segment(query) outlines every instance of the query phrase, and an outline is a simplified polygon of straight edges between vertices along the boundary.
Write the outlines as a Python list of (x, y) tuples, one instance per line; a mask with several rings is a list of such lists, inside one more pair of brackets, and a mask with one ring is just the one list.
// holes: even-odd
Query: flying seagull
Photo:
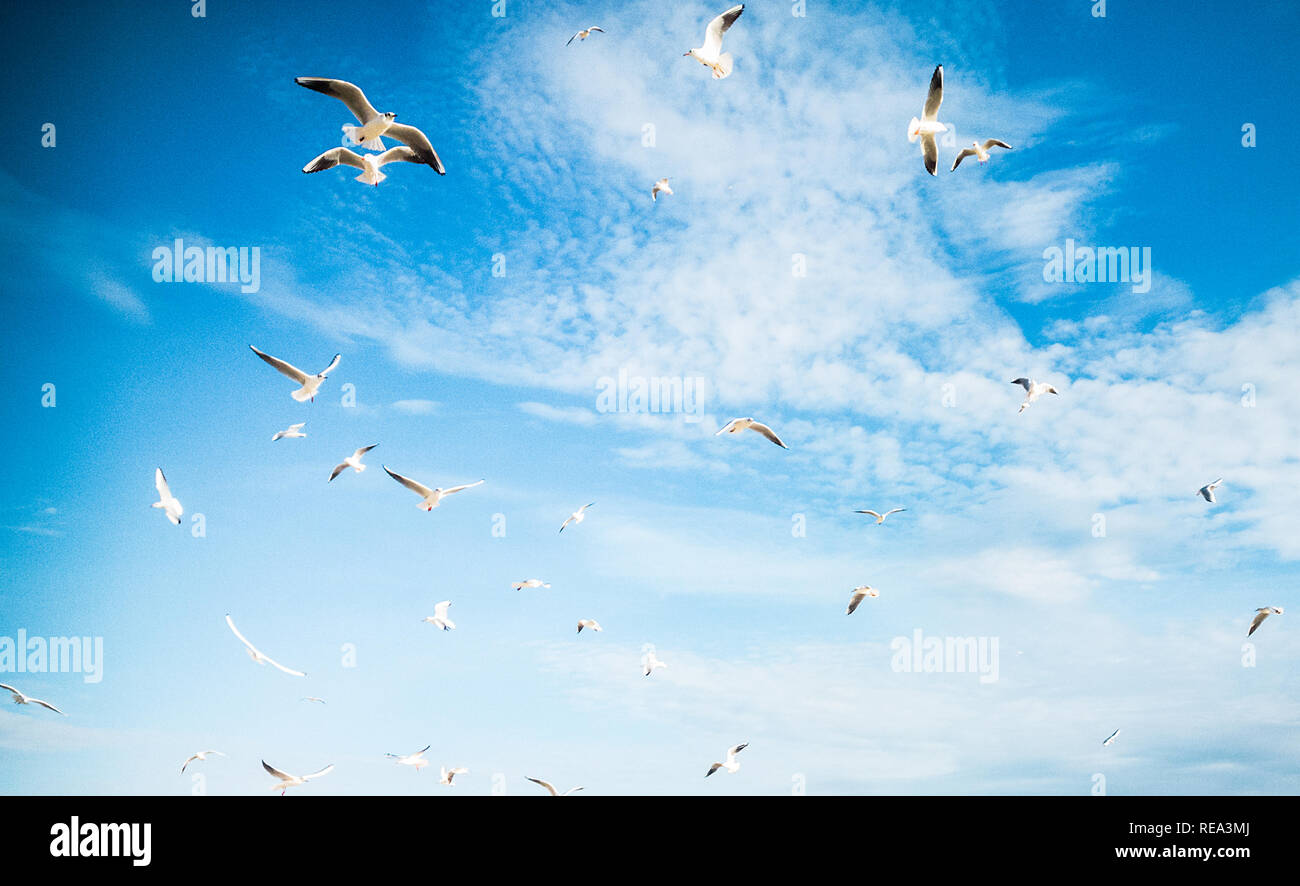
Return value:
[(451, 604), (450, 601), (441, 601), (435, 605), (435, 615), (423, 618), (421, 621), (431, 623), (442, 630), (447, 631), (455, 629), (455, 623), (448, 618), (448, 609)]
[(288, 787), (304, 785), (310, 780), (327, 774), (333, 770), (334, 765), (330, 764), (317, 772), (299, 777), (295, 776), (272, 767), (263, 760), (262, 764), (265, 770), (281, 782), (273, 786), (271, 790), (280, 790), (283, 797)]
[(941, 64), (935, 68), (930, 84), (921, 119), (913, 117), (908, 126), (908, 142), (915, 142), (920, 139), (925, 168), (932, 175), (937, 175), (937, 162), (938, 152), (935, 137), (936, 133), (948, 131), (946, 127), (936, 119), (943, 96), (943, 69)]
[(585, 518), (585, 511), (589, 508), (594, 505), (594, 502), (583, 506), (569, 516), (559, 530), (562, 533), (567, 526), (571, 523), (577, 524), (582, 522)]
[(597, 621), (590, 619), (580, 619), (577, 624), (577, 633), (581, 633), (584, 628), (588, 628), (594, 631), (599, 632), (603, 630)]
[(546, 583), (539, 579), (527, 579), (513, 584), (512, 588), (517, 591), (527, 588), (551, 588), (550, 583)]
[(596, 26), (592, 26), (576, 33), (567, 41), (566, 46), (571, 44), (576, 39), (584, 42), (593, 32), (605, 33), (602, 28)]
[(714, 762), (706, 773), (706, 777), (710, 776), (719, 769), (724, 769), (729, 773), (736, 773), (741, 766), (737, 759), (737, 755), (747, 747), (748, 743), (742, 743), (728, 749), (726, 756), (725, 762)]
[(326, 703), (324, 699), (317, 697), (304, 697), (300, 700), (311, 702), (319, 703), (324, 704)]
[(879, 597), (879, 591), (869, 586), (861, 586), (853, 589), (849, 603), (845, 615), (852, 614), (866, 597)]
[(547, 790), (551, 796), (566, 796), (574, 793), (583, 790), (581, 786), (572, 788), (562, 794), (558, 792), (556, 788), (550, 783), (543, 780), (531, 777), (525, 777), (530, 781), (535, 783), (541, 786)]
[(683, 56), (692, 56), (703, 65), (711, 69), (713, 79), (718, 80), (725, 78), (731, 73), (733, 66), (733, 57), (728, 53), (721, 53), (722, 37), (744, 11), (744, 4), (733, 7), (710, 21), (707, 27), (703, 46), (686, 51)]
[(1257, 614), (1252, 621), (1248, 632), (1248, 636), (1252, 635), (1255, 631), (1269, 615), (1273, 614), (1282, 615), (1284, 610), (1280, 607), (1273, 607), (1269, 606), (1260, 608), (1256, 610)]
[(403, 755), (398, 755), (389, 753), (384, 755), (393, 759), (399, 765), (411, 766), (415, 768), (417, 773), (425, 766), (429, 765), (427, 760), (422, 756), (429, 750), (430, 744), (424, 748), (414, 753)]
[(953, 165), (950, 171), (954, 171), (964, 158), (971, 156), (976, 156), (982, 165), (988, 161), (990, 156), (988, 152), (991, 147), (999, 147), (1009, 150), (1013, 149), (1010, 145), (1000, 140), (989, 138), (982, 145), (978, 142), (973, 142), (971, 147), (965, 149), (958, 154), (954, 160)]
[(1056, 395), (1060, 393), (1050, 384), (1037, 382), (1030, 378), (1020, 377), (1009, 382), (1025, 388), (1026, 396), (1019, 409), (1018, 414), (1024, 411), (1043, 394), (1049, 393)]
[(649, 651), (643, 659), (643, 668), (644, 676), (649, 677), (656, 669), (669, 667), (666, 663), (659, 660), (653, 651)]
[(652, 200), (657, 201), (657, 197), (658, 193), (662, 192), (673, 196), (673, 191), (669, 186), (669, 179), (666, 177), (657, 181), (652, 188)]
[(908, 510), (905, 508), (895, 508), (883, 513), (879, 513), (873, 510), (857, 510), (855, 513), (870, 515), (876, 518), (876, 525), (882, 524), (889, 515)]
[(1113, 744), (1121, 730), (1117, 728), (1108, 738), (1103, 741), (1103, 746), (1108, 746)]
[(294, 82), (306, 88), (340, 99), (363, 125), (359, 128), (348, 124), (342, 127), (344, 133), (353, 144), (359, 144), (371, 150), (384, 151), (383, 135), (395, 139), (413, 150), (417, 158), (415, 162), (427, 164), (440, 174), (445, 174), (445, 168), (426, 135), (415, 127), (395, 123), (396, 114), (392, 112), (379, 113), (369, 102), (360, 88), (347, 81), (326, 78), (298, 77)]
[(428, 512), (437, 507), (443, 497), (480, 485), (486, 481), (482, 479), (473, 483), (451, 487), (446, 489), (438, 488), (431, 489), (411, 479), (395, 473), (384, 466), (383, 468), (389, 476), (407, 488), (422, 496), (422, 500), (418, 503), (418, 507)]
[(307, 435), (301, 432), (301, 428), (305, 426), (305, 422), (290, 425), (286, 430), (279, 431), (272, 437), (272, 443), (283, 438), (305, 438)]
[(331, 481), (347, 468), (351, 466), (356, 474), (364, 471), (366, 467), (361, 460), (364, 454), (375, 448), (378, 444), (374, 444), (357, 449), (352, 455), (348, 457), (334, 468), (328, 480)]
[(309, 375), (288, 363), (265, 353), (250, 345), (250, 349), (263, 360), (282, 374), (301, 385), (300, 389), (292, 392), (291, 396), (298, 402), (313, 400), (321, 384), (329, 373), (335, 369), (341, 360), (341, 354), (336, 354), (327, 368), (315, 375)]
[(1223, 484), (1223, 478), (1219, 478), (1214, 481), (1202, 487), (1198, 490), (1197, 494), (1205, 499), (1208, 503), (1216, 503), (1214, 492), (1217, 487)]
[(0, 688), (11, 693), (14, 703), (20, 705), (35, 704), (46, 708), (55, 712), (66, 716), (65, 713), (53, 705), (43, 700), (26, 695), (11, 685), (0, 683)]
[(226, 755), (218, 751), (211, 750), (200, 751), (190, 756), (183, 764), (180, 773), (184, 773), (187, 767), (192, 762), (197, 761), (206, 761), (209, 755), (214, 755), (222, 757), (226, 757)]
[(457, 767), (449, 770), (440, 766), (440, 784), (448, 786), (453, 786), (453, 780), (456, 775), (465, 775), (469, 774), (469, 770), (463, 767)]
[(368, 153), (358, 154), (345, 147), (338, 147), (322, 153), (303, 167), (302, 172), (308, 174), (330, 169), (342, 164), (361, 170), (356, 180), (375, 187), (388, 176), (380, 171), (383, 166), (392, 162), (407, 162), (422, 165), (426, 162), (412, 147), (401, 145), (389, 149), (379, 154)]
[(270, 664), (284, 673), (296, 676), (305, 677), (305, 673), (285, 667), (262, 653), (258, 650), (238, 631), (229, 614), (226, 614), (225, 619), (231, 630), (244, 646), (251, 659), (261, 665)]
[(725, 426), (715, 433), (715, 437), (724, 433), (733, 434), (748, 429), (755, 431), (782, 448), (789, 449), (770, 428), (752, 418), (737, 418), (728, 422)]
[(160, 500), (152, 504), (153, 508), (162, 508), (167, 519), (175, 525), (180, 525), (183, 508), (181, 504), (171, 493), (165, 477), (160, 467), (155, 472), (155, 484)]

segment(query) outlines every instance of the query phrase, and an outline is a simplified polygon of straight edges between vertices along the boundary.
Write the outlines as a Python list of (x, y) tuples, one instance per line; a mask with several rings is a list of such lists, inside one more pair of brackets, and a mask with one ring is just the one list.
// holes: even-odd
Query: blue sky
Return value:
[[(1300, 428), (1291, 390), (1300, 347), (1300, 202), (1288, 160), (1300, 134), (1281, 106), (1300, 14), (1293, 3), (1200, 3), (1171, 17), (1159, 3), (1030, 3), (840, 3), (755, 0), (726, 38), (736, 71), (719, 83), (684, 53), (725, 3), (554, 3), (460, 4), (377, 4), (371, 27), (315, 4), (209, 4), (206, 19), (145, 3), (9, 14), (0, 42), (15, 77), (9, 111), (13, 147), (0, 162), (0, 254), (7, 267), (0, 423), (10, 457), (0, 500), (0, 636), (102, 636), (105, 674), (0, 674), (69, 713), (0, 706), (0, 792), (190, 794), (179, 762), (203, 747), (230, 755), (201, 765), (208, 794), (269, 794), (259, 758), (294, 773), (338, 766), (302, 793), (530, 794), (534, 775), (595, 794), (726, 793), (1088, 793), (1101, 773), (1111, 794), (1300, 792), (1292, 614), (1269, 619), (1253, 637), (1255, 666), (1241, 665), (1254, 608), (1292, 605)], [(342, 104), (294, 85), (295, 75), (346, 78), (430, 136), (449, 173), (400, 164), (374, 189), (344, 171), (299, 172), (351, 120)], [(180, 236), (190, 244), (259, 247), (262, 288), (153, 282), (151, 252)], [(1043, 251), (1066, 243), (1151, 248), (1154, 285), (1044, 283)], [(597, 381), (618, 374), (705, 379), (702, 417), (597, 412)], [(998, 639), (999, 677), (894, 671), (891, 641), (923, 635)], [(905, 132), (938, 62), (946, 71), (940, 175), (930, 178)], [(313, 371), (344, 355), (311, 405), (247, 349), (250, 344)], [(426, 515), (380, 464), (436, 486), (487, 480)], [(430, 763), (471, 769), (451, 791), (382, 757), (431, 745)], [(188, 512), (179, 530), (149, 506), (158, 465)], [(253, 665), (222, 622), (228, 611), (252, 642), (308, 679)], [(790, 451), (752, 435), (713, 437), (728, 418), (752, 415), (773, 425)], [(958, 146), (993, 135), (1015, 149), (947, 172)], [(1020, 415), (1012, 378), (1027, 373), (1061, 389)], [(325, 482), (334, 463), (376, 441), (367, 472)], [(739, 773), (703, 780), (708, 764), (748, 740)], [(444, 633), (418, 621), (446, 598), (458, 629)], [(845, 618), (849, 590), (864, 583), (882, 592)], [(908, 507), (879, 528), (853, 510)], [(271, 433), (301, 420), (309, 437), (270, 443)], [(557, 535), (565, 515), (594, 500), (588, 520)], [(1193, 494), (1217, 476), (1226, 480), (1213, 507)], [(641, 677), (646, 643), (670, 668)], [(510, 583), (536, 575), (553, 588), (515, 593)], [(676, 194), (651, 202), (650, 184), (667, 175)], [(594, 23), (607, 31), (566, 47), (570, 33)], [(598, 618), (604, 632), (573, 634), (578, 618)], [(40, 146), (43, 123), (56, 124), (56, 147)]]

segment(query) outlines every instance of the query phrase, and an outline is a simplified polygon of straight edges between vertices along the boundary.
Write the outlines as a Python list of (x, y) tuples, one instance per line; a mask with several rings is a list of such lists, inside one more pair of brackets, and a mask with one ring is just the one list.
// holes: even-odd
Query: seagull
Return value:
[(1255, 631), (1269, 615), (1273, 614), (1282, 615), (1284, 610), (1280, 607), (1270, 607), (1256, 609), (1257, 614), (1252, 621), (1248, 632), (1248, 636), (1252, 635)]
[(184, 773), (188, 765), (195, 760), (202, 761), (206, 761), (209, 755), (214, 755), (222, 757), (226, 757), (226, 755), (218, 751), (212, 750), (206, 750), (197, 752), (188, 758), (182, 765), (181, 773)]
[(453, 780), (456, 775), (465, 775), (469, 774), (469, 770), (462, 767), (457, 767), (449, 770), (444, 767), (440, 767), (440, 784), (448, 786), (453, 786)]
[(1050, 384), (1037, 382), (1030, 378), (1020, 377), (1009, 382), (1021, 386), (1026, 390), (1026, 397), (1020, 407), (1018, 414), (1028, 408), (1037, 398), (1046, 393), (1056, 395), (1060, 393)]
[(62, 711), (48, 702), (26, 695), (14, 687), (0, 682), (0, 689), (9, 691), (12, 695), (14, 703), (19, 705), (34, 704), (39, 705), (55, 712), (66, 716), (66, 714)]
[(876, 525), (882, 524), (889, 515), (908, 510), (905, 508), (895, 508), (881, 514), (873, 510), (857, 510), (855, 513), (870, 515), (876, 518)]
[(562, 794), (560, 794), (554, 786), (550, 783), (540, 779), (529, 777), (525, 777), (530, 781), (535, 783), (541, 786), (547, 790), (551, 796), (566, 796), (574, 793), (583, 790), (581, 786), (572, 788)]
[(305, 438), (307, 435), (301, 432), (301, 428), (305, 426), (305, 422), (290, 425), (286, 430), (279, 431), (272, 437), (272, 443), (283, 438)]
[(657, 201), (657, 194), (661, 192), (671, 195), (675, 194), (669, 186), (669, 179), (666, 177), (657, 181), (652, 188), (652, 200)]
[(455, 629), (455, 624), (447, 617), (450, 601), (443, 601), (435, 604), (435, 615), (423, 618), (422, 621), (430, 623), (445, 631)]
[(954, 171), (964, 158), (971, 156), (976, 156), (982, 165), (989, 160), (989, 149), (996, 146), (1009, 150), (1013, 149), (1010, 145), (1000, 140), (989, 138), (982, 145), (978, 142), (973, 142), (972, 147), (964, 149), (956, 157), (950, 171)]
[(355, 473), (363, 472), (366, 468), (361, 459), (364, 454), (375, 448), (379, 444), (374, 444), (357, 449), (354, 453), (334, 468), (329, 478), (330, 482), (348, 467), (352, 467)]
[(584, 41), (594, 32), (605, 33), (602, 28), (596, 26), (592, 26), (576, 33), (567, 41), (566, 46), (570, 45), (575, 39), (582, 41)]
[(417, 773), (425, 766), (429, 765), (428, 761), (422, 756), (429, 750), (430, 745), (419, 751), (405, 755), (385, 754), (385, 756), (394, 759), (398, 765), (412, 766), (416, 769)]
[(299, 777), (295, 776), (272, 767), (263, 760), (262, 765), (267, 772), (280, 780), (280, 784), (274, 785), (271, 790), (280, 790), (283, 797), (288, 787), (304, 785), (310, 780), (327, 774), (333, 770), (334, 765), (330, 764), (317, 772)]
[(340, 99), (363, 125), (359, 127), (348, 125), (342, 127), (344, 133), (353, 144), (358, 144), (371, 150), (384, 151), (383, 135), (401, 142), (413, 150), (417, 158), (414, 162), (426, 163), (442, 176), (446, 170), (425, 134), (415, 127), (395, 123), (396, 114), (391, 112), (379, 113), (369, 102), (360, 88), (346, 81), (326, 78), (298, 77), (294, 82), (306, 88)]
[(1121, 730), (1117, 728), (1108, 738), (1103, 741), (1103, 746), (1108, 746), (1113, 744)]
[(790, 448), (781, 441), (771, 428), (751, 418), (737, 418), (728, 422), (725, 426), (715, 433), (715, 437), (724, 433), (734, 434), (744, 430), (749, 429), (759, 433), (775, 444), (786, 449)]
[(1223, 479), (1219, 478), (1214, 481), (1202, 487), (1198, 490), (1197, 494), (1204, 498), (1208, 503), (1216, 503), (1216, 499), (1213, 491), (1219, 486), (1223, 484)]
[(730, 54), (721, 52), (722, 37), (744, 11), (744, 4), (733, 7), (710, 21), (707, 27), (703, 46), (689, 50), (683, 56), (692, 56), (703, 65), (712, 69), (712, 76), (716, 81), (725, 78), (732, 72), (733, 60)]
[(915, 142), (920, 139), (925, 168), (932, 175), (937, 175), (937, 159), (938, 155), (935, 137), (936, 133), (948, 131), (946, 127), (936, 119), (943, 96), (943, 69), (941, 64), (935, 68), (930, 84), (921, 119), (911, 118), (908, 129), (908, 142)]
[(326, 703), (324, 699), (317, 697), (304, 697), (300, 700), (311, 702), (319, 703), (324, 704)]
[(585, 518), (585, 511), (589, 508), (594, 505), (594, 502), (583, 506), (569, 516), (559, 530), (562, 533), (565, 527), (571, 523), (577, 524), (582, 522)]
[(270, 664), (285, 673), (296, 676), (305, 677), (305, 673), (285, 667), (257, 650), (236, 628), (229, 614), (226, 614), (225, 620), (232, 631), (245, 647), (251, 659), (261, 665)]
[(298, 402), (313, 400), (321, 384), (328, 374), (336, 368), (340, 361), (342, 355), (336, 354), (327, 368), (313, 376), (309, 375), (286, 362), (265, 353), (250, 345), (250, 349), (262, 359), (282, 374), (301, 385), (300, 389), (293, 392), (291, 396)]
[(649, 651), (643, 659), (643, 664), (644, 676), (649, 677), (657, 668), (667, 668), (668, 665), (658, 659), (653, 651)]
[(597, 621), (590, 619), (581, 619), (577, 624), (577, 633), (581, 633), (584, 628), (589, 628), (593, 631), (599, 632), (603, 630)]
[(160, 467), (155, 472), (155, 484), (160, 500), (152, 504), (152, 508), (161, 508), (169, 521), (176, 525), (180, 525), (183, 508), (181, 504), (171, 493), (165, 477)]
[(422, 496), (422, 500), (417, 506), (428, 512), (437, 507), (443, 497), (477, 486), (485, 482), (482, 478), (474, 483), (451, 487), (446, 489), (438, 488), (431, 489), (411, 479), (395, 473), (384, 466), (386, 473), (404, 486)]
[(868, 597), (874, 598), (879, 596), (879, 591), (869, 586), (861, 586), (853, 589), (849, 603), (845, 614), (848, 615), (853, 613), (858, 607), (862, 600)]
[(388, 176), (380, 171), (381, 167), (392, 162), (407, 162), (423, 165), (426, 161), (411, 147), (400, 145), (377, 154), (372, 153), (358, 154), (345, 147), (338, 147), (322, 153), (303, 167), (302, 173), (314, 173), (333, 168), (341, 164), (361, 170), (361, 174), (354, 179), (375, 187)]
[(742, 743), (728, 749), (726, 756), (725, 762), (714, 762), (706, 774), (706, 777), (710, 776), (719, 769), (724, 769), (730, 773), (736, 773), (740, 767), (736, 756), (747, 747), (748, 743)]
[(527, 588), (551, 588), (550, 583), (546, 583), (539, 579), (527, 579), (513, 584), (512, 588), (517, 591)]

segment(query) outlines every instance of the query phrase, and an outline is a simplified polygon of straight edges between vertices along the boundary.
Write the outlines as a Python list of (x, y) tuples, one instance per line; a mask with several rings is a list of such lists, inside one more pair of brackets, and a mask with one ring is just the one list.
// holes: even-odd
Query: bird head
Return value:
[(391, 121), (395, 120), (397, 115), (393, 112), (386, 112), (383, 116), (391, 122)]

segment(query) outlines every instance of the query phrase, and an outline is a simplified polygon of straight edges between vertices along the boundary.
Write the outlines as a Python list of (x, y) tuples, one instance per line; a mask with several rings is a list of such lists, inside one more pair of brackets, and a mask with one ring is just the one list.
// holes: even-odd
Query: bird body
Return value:
[(1020, 407), (1018, 414), (1024, 411), (1043, 394), (1049, 393), (1056, 395), (1060, 393), (1050, 384), (1037, 382), (1029, 378), (1021, 377), (1011, 381), (1012, 384), (1020, 385), (1026, 392), (1026, 396)]
[(269, 664), (285, 673), (295, 676), (306, 677), (305, 673), (284, 666), (262, 653), (247, 640), (236, 628), (229, 614), (226, 614), (225, 619), (230, 629), (245, 647), (247, 653), (252, 660), (260, 665)]
[(853, 613), (858, 607), (864, 598), (870, 597), (874, 598), (879, 596), (878, 590), (866, 585), (855, 588), (852, 592), (850, 600), (845, 614), (848, 615)]
[(326, 151), (307, 163), (302, 169), (303, 173), (314, 173), (335, 167), (341, 164), (353, 167), (361, 171), (354, 179), (375, 187), (388, 176), (379, 169), (391, 162), (406, 162), (420, 164), (425, 163), (412, 148), (403, 145), (391, 148), (380, 153), (372, 153), (358, 154), (345, 147), (339, 147)]
[(303, 402), (314, 399), (321, 384), (329, 373), (337, 367), (341, 359), (341, 354), (336, 354), (327, 368), (315, 375), (309, 375), (291, 364), (265, 353), (250, 345), (250, 349), (265, 362), (287, 377), (301, 385), (299, 389), (292, 392), (291, 396), (298, 402)]
[(594, 631), (599, 632), (603, 630), (597, 621), (590, 619), (580, 619), (577, 624), (577, 633), (581, 633), (584, 628), (588, 628)]
[[(349, 82), (330, 78), (298, 77), (295, 82), (304, 87), (338, 99), (344, 103), (362, 126), (345, 125), (341, 128), (349, 142), (377, 151), (384, 151), (383, 137), (388, 137), (403, 143), (414, 153), (414, 161), (405, 156), (389, 158), (427, 164), (441, 175), (445, 173), (445, 168), (426, 135), (416, 127), (395, 123), (396, 114), (392, 112), (379, 112), (370, 103), (360, 88)], [(340, 159), (330, 165), (348, 161)]]
[(352, 455), (347, 457), (344, 461), (336, 466), (329, 477), (329, 481), (331, 481), (347, 468), (352, 467), (355, 473), (365, 472), (366, 467), (361, 460), (364, 454), (375, 448), (378, 444), (374, 444), (357, 449)]
[(937, 120), (937, 114), (943, 98), (943, 68), (940, 64), (934, 69), (921, 118), (912, 117), (908, 127), (908, 141), (915, 143), (919, 138), (925, 167), (931, 175), (937, 175), (937, 162), (938, 152), (935, 134), (947, 131), (947, 127)]
[(200, 751), (190, 756), (183, 764), (180, 773), (184, 773), (187, 767), (191, 762), (198, 761), (206, 761), (209, 755), (224, 757), (227, 756), (219, 751), (211, 750)]
[(433, 624), (442, 630), (447, 631), (455, 629), (455, 623), (448, 618), (448, 609), (451, 604), (450, 601), (441, 601), (435, 605), (435, 612), (434, 616), (425, 617), (421, 621)]
[(1252, 635), (1255, 631), (1269, 615), (1275, 614), (1279, 615), (1283, 614), (1284, 608), (1268, 606), (1256, 609), (1257, 614), (1252, 621), (1248, 632), (1248, 636)]
[(566, 43), (566, 46), (570, 44), (576, 39), (580, 41), (584, 41), (594, 32), (604, 33), (602, 28), (596, 26), (592, 26), (584, 30), (581, 30), (573, 35)]
[(854, 512), (872, 516), (876, 518), (876, 525), (882, 524), (889, 515), (908, 510), (905, 508), (897, 508), (884, 512), (883, 514), (870, 509), (864, 510), (858, 510)]
[(644, 676), (649, 677), (656, 669), (668, 667), (667, 663), (659, 660), (653, 651), (648, 651), (643, 660), (643, 670)]
[(307, 435), (301, 432), (301, 428), (305, 426), (305, 422), (291, 425), (285, 430), (277, 432), (272, 439), (272, 443), (283, 438), (305, 438)]
[(981, 165), (987, 162), (990, 157), (988, 150), (994, 146), (1010, 150), (1012, 149), (1010, 145), (998, 139), (988, 139), (982, 145), (978, 142), (973, 142), (971, 147), (963, 150), (956, 156), (950, 171), (954, 171), (964, 158), (971, 156), (976, 156)]
[(272, 786), (270, 790), (280, 790), (282, 796), (289, 787), (305, 785), (308, 781), (325, 775), (333, 770), (335, 765), (331, 764), (312, 774), (301, 776), (296, 776), (270, 766), (263, 759), (262, 764), (267, 772), (279, 780), (278, 784)]
[(440, 766), (440, 784), (448, 786), (453, 786), (453, 780), (456, 775), (464, 775), (469, 774), (469, 769), (461, 767), (456, 767), (449, 770)]
[(657, 201), (657, 194), (662, 192), (672, 196), (674, 192), (669, 185), (669, 179), (666, 177), (657, 181), (652, 188), (652, 200)]
[(721, 49), (723, 36), (744, 11), (744, 5), (740, 4), (731, 8), (711, 20), (707, 27), (703, 46), (691, 49), (683, 54), (694, 58), (705, 66), (711, 69), (713, 79), (720, 80), (729, 76), (733, 68), (733, 57), (728, 53), (723, 53)]
[(28, 696), (16, 688), (8, 684), (0, 683), (0, 688), (11, 693), (13, 702), (19, 705), (24, 705), (33, 704), (44, 707), (51, 711), (67, 716), (62, 711), (50, 703), (34, 697)]
[(183, 508), (180, 502), (172, 495), (165, 477), (160, 467), (155, 472), (155, 486), (160, 500), (150, 505), (154, 508), (162, 509), (167, 519), (175, 525), (180, 525)]
[(1223, 484), (1223, 478), (1219, 478), (1214, 481), (1200, 488), (1196, 494), (1200, 496), (1210, 503), (1216, 503), (1214, 492), (1217, 487)]
[(1121, 730), (1117, 728), (1112, 734), (1103, 741), (1103, 746), (1108, 746), (1113, 744)]
[(431, 745), (427, 745), (425, 748), (413, 753), (404, 755), (397, 755), (389, 753), (384, 755), (392, 759), (396, 764), (414, 767), (418, 773), (423, 768), (429, 764), (423, 755), (428, 751)]
[(551, 585), (539, 579), (527, 579), (513, 584), (512, 588), (517, 591), (527, 588), (550, 588)]
[(785, 449), (790, 448), (780, 440), (780, 439), (770, 427), (752, 418), (747, 417), (733, 419), (717, 432), (715, 436), (723, 434), (735, 434), (748, 429), (760, 434), (775, 444)]
[(576, 524), (583, 522), (585, 518), (585, 511), (589, 508), (594, 505), (594, 502), (583, 506), (569, 516), (560, 528), (559, 532), (563, 532), (566, 527), (571, 523)]
[(734, 773), (738, 771), (741, 766), (736, 756), (746, 748), (748, 743), (742, 743), (728, 749), (724, 762), (714, 762), (706, 773), (706, 777), (710, 776), (720, 769), (724, 769), (729, 773)]
[(473, 483), (447, 488), (430, 488), (411, 479), (395, 473), (384, 466), (386, 473), (395, 480), (422, 497), (417, 506), (421, 509), (430, 512), (439, 505), (443, 497), (480, 485), (486, 481), (482, 479)]

